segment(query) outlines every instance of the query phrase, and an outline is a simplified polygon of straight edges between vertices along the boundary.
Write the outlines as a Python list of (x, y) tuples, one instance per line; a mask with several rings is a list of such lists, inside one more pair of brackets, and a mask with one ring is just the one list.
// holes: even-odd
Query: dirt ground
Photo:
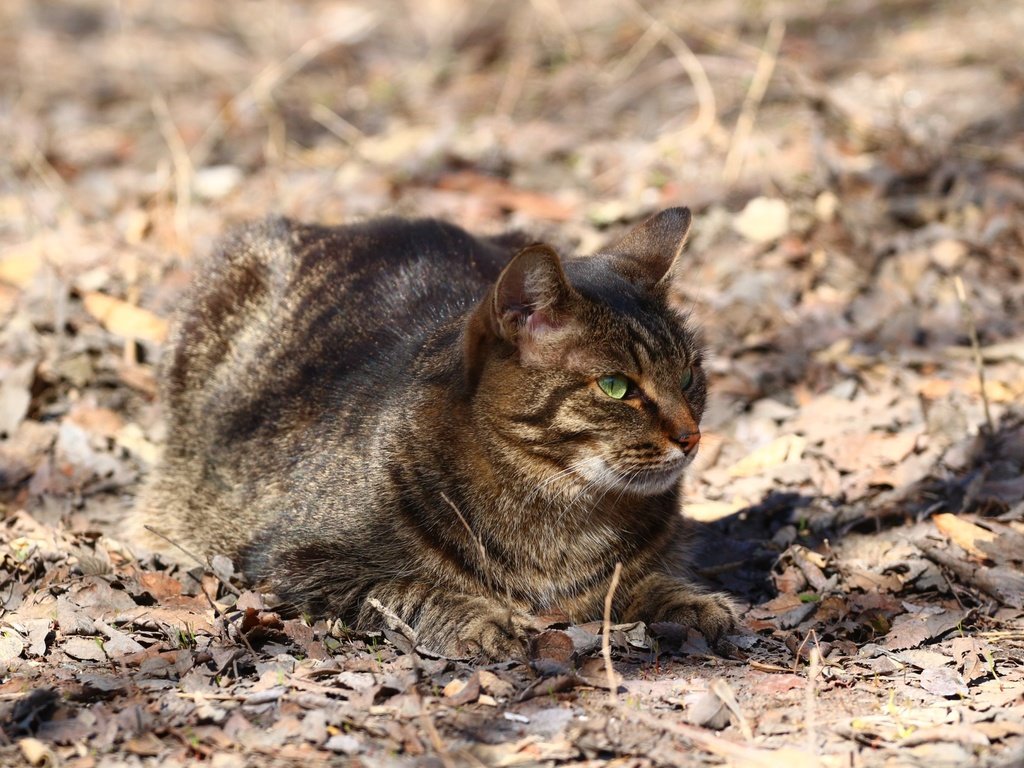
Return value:
[[(0, 7), (0, 765), (443, 766), (1010, 766), (1024, 764), (1024, 40), (1024, 4), (1013, 0), (784, 0), (696, 2), (637, 0), (532, 0), (528, 2), (196, 0), (5, 0)], [(676, 625), (570, 626), (557, 616), (539, 617), (531, 660), (477, 668), (421, 650), (400, 626), (376, 635), (275, 613), (273, 597), (250, 591), (224, 557), (187, 571), (133, 556), (118, 532), (164, 438), (154, 371), (168, 322), (195, 260), (232, 224), (276, 212), (329, 224), (384, 211), (446, 217), (479, 232), (523, 228), (568, 249), (591, 250), (656, 209), (682, 203), (695, 209), (688, 297), (712, 353), (710, 405), (702, 454), (686, 480), (699, 575), (743, 604), (743, 628), (720, 654)], [(611, 678), (600, 645), (607, 635)]]

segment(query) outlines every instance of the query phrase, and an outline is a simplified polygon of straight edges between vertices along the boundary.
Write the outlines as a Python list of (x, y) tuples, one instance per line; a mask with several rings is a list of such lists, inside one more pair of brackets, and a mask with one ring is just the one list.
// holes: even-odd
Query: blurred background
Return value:
[[(448, 764), (437, 729), (416, 737), (406, 689), (388, 669), (415, 677), (391, 646), (326, 636), (326, 624), (283, 624), (296, 645), (270, 643), (258, 667), (237, 668), (259, 658), (227, 612), (211, 623), (210, 599), (228, 578), (137, 562), (116, 536), (163, 441), (157, 366), (170, 320), (198, 260), (236, 223), (276, 213), (329, 224), (381, 213), (445, 217), (481, 233), (521, 228), (568, 251), (589, 252), (661, 207), (688, 204), (696, 213), (681, 298), (706, 337), (711, 391), (699, 457), (686, 479), (686, 514), (703, 522), (693, 562), (700, 576), (742, 604), (747, 662), (717, 659), (693, 644), (675, 661), (623, 638), (616, 664), (629, 678), (628, 708), (703, 725), (688, 692), (730, 682), (761, 747), (793, 746), (784, 753), (717, 752), (738, 730), (699, 743), (738, 765), (820, 764), (799, 750), (818, 739), (841, 765), (1020, 765), (1024, 566), (1024, 6), (1020, 0), (523, 0), (519, 2), (202, 0), (1, 0), (0, 16), (0, 673), (0, 727), (49, 739), (83, 767), (118, 750), (226, 766), (264, 764), (268, 746), (288, 742), (300, 757), (367, 749), (367, 765), (432, 744)], [(699, 749), (656, 754), (670, 739), (605, 714), (603, 691), (539, 697), (560, 725), (479, 705), (437, 722), (449, 746), (484, 740), (495, 764), (519, 764), (529, 754), (589, 754), (645, 756), (629, 764), (697, 764)], [(356, 686), (360, 697), (297, 723), (294, 703), (269, 701), (251, 723), (236, 709), (220, 734), (230, 694), (279, 685), (328, 656), (377, 683), (319, 677), (314, 692)], [(437, 705), (440, 686), (427, 676), (415, 698)], [(824, 662), (820, 676), (799, 669), (813, 648)], [(400, 690), (402, 705), (369, 708)], [(191, 659), (198, 649), (212, 649), (216, 664)]]
[[(826, 498), (865, 498), (920, 476), (953, 443), (1022, 398), (1024, 183), (1024, 4), (1003, 0), (970, 3), (903, 0), (660, 2), (632, 0), (534, 0), (517, 3), (435, 0), (370, 2), (7, 0), (0, 7), (0, 285), (3, 489), (11, 503), (73, 515), (100, 491), (127, 494), (162, 440), (153, 364), (194, 259), (233, 223), (274, 213), (329, 223), (385, 212), (446, 217), (477, 231), (524, 228), (567, 249), (592, 250), (628, 225), (666, 205), (690, 204), (697, 216), (690, 251), (693, 279), (684, 296), (708, 336), (714, 387), (703, 478), (690, 494), (720, 510), (740, 510), (782, 484)], [(971, 354), (965, 307), (971, 307), (990, 366), (987, 418)], [(737, 460), (772, 445), (790, 474), (727, 472)], [(919, 459), (905, 477), (885, 474), (910, 456)], [(810, 446), (790, 451), (793, 431)]]

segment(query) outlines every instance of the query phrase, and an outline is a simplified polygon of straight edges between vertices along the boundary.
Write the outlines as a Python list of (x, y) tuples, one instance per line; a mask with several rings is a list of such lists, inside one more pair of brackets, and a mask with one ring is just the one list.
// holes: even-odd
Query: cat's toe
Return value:
[(526, 638), (518, 623), (505, 617), (481, 617), (469, 621), (454, 648), (456, 656), (481, 661), (501, 661), (526, 658)]
[(696, 629), (702, 633), (709, 642), (715, 644), (738, 625), (738, 615), (736, 607), (728, 597), (719, 593), (699, 594), (686, 593), (685, 598), (672, 605), (663, 615), (662, 620), (678, 623)]

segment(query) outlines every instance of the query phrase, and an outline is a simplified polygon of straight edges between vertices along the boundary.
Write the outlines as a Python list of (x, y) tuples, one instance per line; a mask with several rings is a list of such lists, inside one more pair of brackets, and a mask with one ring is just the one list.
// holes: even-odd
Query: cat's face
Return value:
[(688, 212), (673, 209), (648, 220), (608, 253), (560, 261), (549, 248), (538, 246), (518, 254), (497, 283), (491, 315), (499, 343), (477, 392), (488, 427), (506, 443), (524, 449), (533, 459), (532, 470), (555, 489), (653, 496), (673, 489), (696, 453), (700, 439), (699, 422), (705, 406), (706, 386), (699, 345), (683, 314), (670, 304), (671, 287), (682, 271), (676, 265), (689, 222)]

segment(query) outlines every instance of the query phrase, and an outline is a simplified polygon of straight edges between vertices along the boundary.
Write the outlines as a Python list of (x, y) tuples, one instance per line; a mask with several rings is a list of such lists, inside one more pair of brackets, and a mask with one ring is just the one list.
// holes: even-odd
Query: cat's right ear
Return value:
[(650, 288), (661, 282), (671, 283), (682, 276), (682, 252), (689, 234), (692, 218), (690, 209), (683, 207), (665, 209), (647, 219), (605, 252), (615, 258), (616, 270), (636, 284)]

